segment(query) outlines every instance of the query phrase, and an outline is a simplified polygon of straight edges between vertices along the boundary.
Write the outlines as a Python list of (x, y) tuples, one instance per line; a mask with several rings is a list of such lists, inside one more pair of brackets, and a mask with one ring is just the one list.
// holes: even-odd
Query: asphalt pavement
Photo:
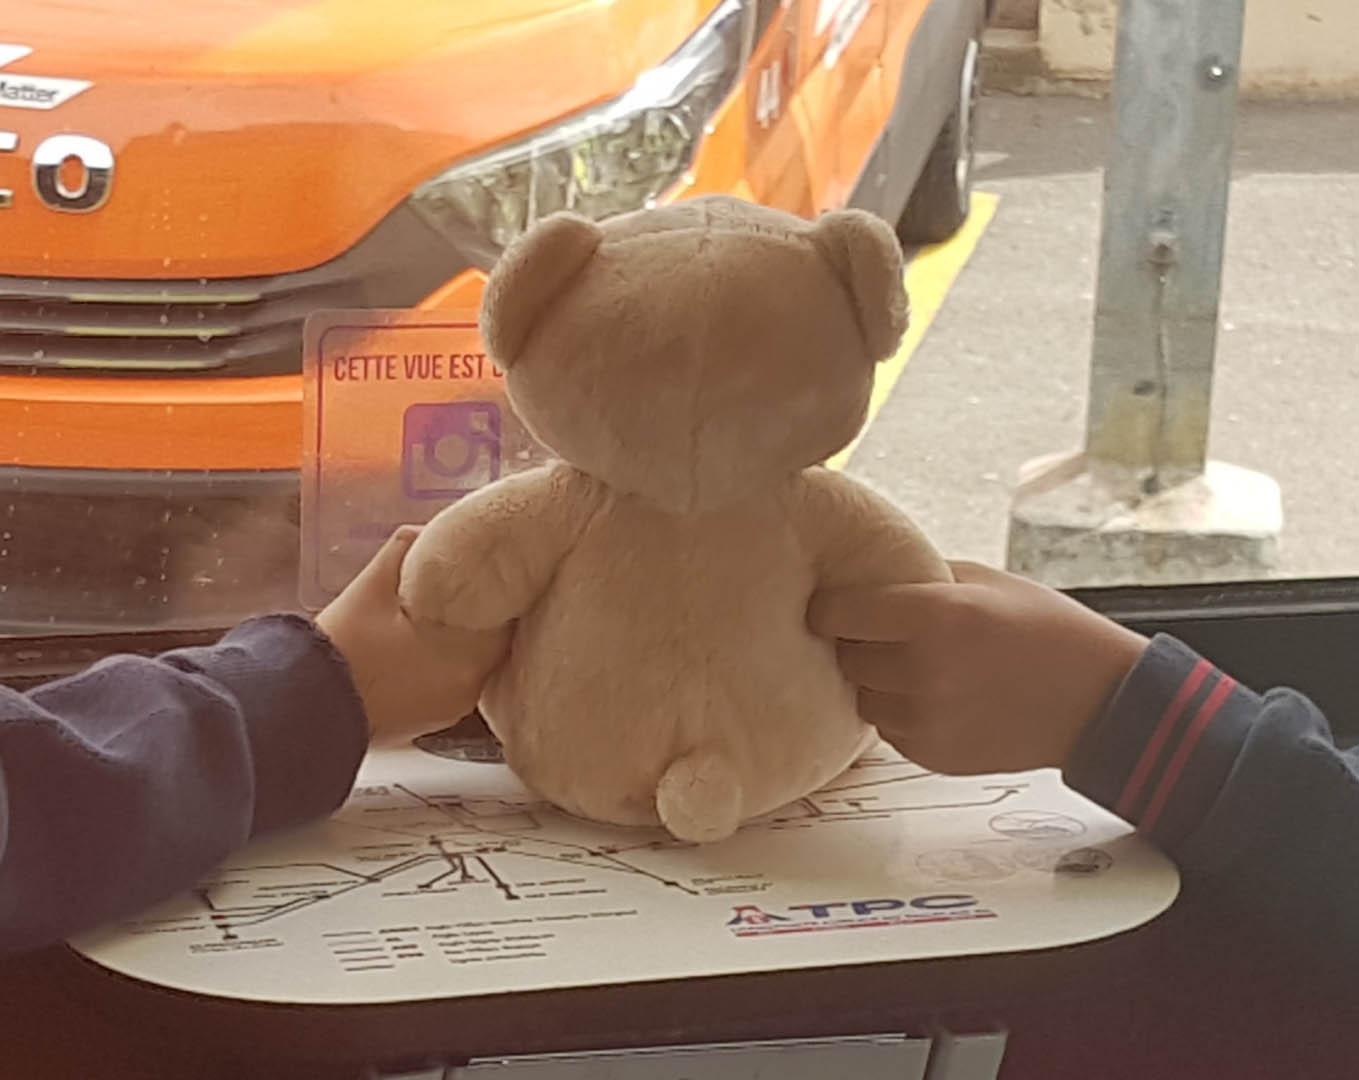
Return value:
[[(1027, 459), (1079, 446), (1083, 438), (1098, 253), (1102, 170), (1110, 146), (1110, 105), (1100, 100), (996, 95), (981, 102), (977, 186), (1000, 196), (997, 213), (921, 344), (846, 469), (894, 497), (948, 555), (1003, 564), (1010, 503), (1018, 468)], [(1315, 104), (1243, 103), (1238, 115), (1209, 455), (1272, 475), (1282, 486), (1285, 519), (1279, 576), (1359, 575), (1359, 102)]]

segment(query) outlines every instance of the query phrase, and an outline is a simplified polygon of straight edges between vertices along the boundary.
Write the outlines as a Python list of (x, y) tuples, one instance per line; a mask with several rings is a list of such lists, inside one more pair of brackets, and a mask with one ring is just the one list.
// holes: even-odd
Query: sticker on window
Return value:
[(364, 310), (314, 312), (307, 320), (304, 335), (304, 436), (302, 465), (300, 601), (308, 610), (318, 610), (342, 590), (399, 524), (428, 522), (443, 508), (503, 476), (545, 462), (549, 457), (516, 418), (505, 395), (503, 379), (482, 344), (474, 311)]

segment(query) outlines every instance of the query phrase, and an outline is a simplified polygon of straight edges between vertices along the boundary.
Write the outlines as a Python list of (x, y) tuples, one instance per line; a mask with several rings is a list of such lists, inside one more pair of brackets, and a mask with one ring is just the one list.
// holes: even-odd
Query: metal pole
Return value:
[(1244, 0), (1120, 0), (1114, 78), (1115, 142), (1106, 173), (1086, 446), (1088, 467), (1110, 466), (1134, 478), (1143, 493), (1151, 494), (1198, 476), (1205, 468), (1233, 132), (1244, 16)]

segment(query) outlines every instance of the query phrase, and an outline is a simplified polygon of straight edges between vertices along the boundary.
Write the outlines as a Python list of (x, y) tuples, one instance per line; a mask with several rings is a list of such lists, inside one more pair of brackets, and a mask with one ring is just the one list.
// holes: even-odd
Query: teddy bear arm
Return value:
[(594, 505), (589, 487), (556, 467), (517, 474), (482, 489), (441, 512), (427, 525), (413, 546), (403, 569), (400, 594), (403, 607), (414, 622), (483, 630), (499, 627), (525, 614), (542, 594)]
[(804, 473), (805, 495), (798, 509), (798, 526), (815, 559), (818, 589), (860, 585), (925, 582), (954, 580), (948, 564), (921, 529), (897, 506), (862, 483), (824, 468)]

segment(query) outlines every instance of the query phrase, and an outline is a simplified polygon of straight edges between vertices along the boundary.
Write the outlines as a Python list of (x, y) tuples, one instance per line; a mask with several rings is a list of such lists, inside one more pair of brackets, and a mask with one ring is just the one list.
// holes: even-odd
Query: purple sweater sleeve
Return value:
[(1286, 688), (1256, 695), (1174, 638), (1157, 636), (1114, 699), (1102, 720), (1086, 734), (1065, 771), (1066, 783), (1135, 825), (1174, 857), (1185, 874), (1211, 883), (1210, 893), (1256, 921), (1260, 929), (1311, 949), (1315, 956), (1359, 957), (1359, 749), (1339, 749), (1326, 719), (1308, 698)]
[(257, 833), (298, 823), (334, 810), (347, 795), (367, 743), (366, 720), (345, 663), (321, 633), (299, 616), (278, 615), (245, 622), (213, 646), (178, 650), (153, 659), (117, 657), (23, 695), (0, 687), (0, 953), (42, 946), (138, 910), (192, 884), (195, 879)]

